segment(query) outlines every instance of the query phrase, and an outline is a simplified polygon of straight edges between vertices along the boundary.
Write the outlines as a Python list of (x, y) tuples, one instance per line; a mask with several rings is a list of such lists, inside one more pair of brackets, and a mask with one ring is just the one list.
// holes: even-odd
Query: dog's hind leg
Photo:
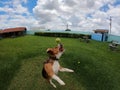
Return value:
[(56, 87), (56, 86), (52, 81), (52, 79), (50, 79), (49, 82), (55, 89)]
[(58, 76), (54, 74), (52, 77), (52, 79), (56, 80), (60, 85), (65, 85), (65, 84)]

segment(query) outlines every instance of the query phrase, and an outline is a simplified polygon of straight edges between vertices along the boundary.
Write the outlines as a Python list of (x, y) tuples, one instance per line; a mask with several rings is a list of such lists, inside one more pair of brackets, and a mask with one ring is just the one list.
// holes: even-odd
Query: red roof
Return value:
[(101, 29), (97, 29), (93, 31), (96, 33), (108, 33), (109, 31), (110, 30)]
[(26, 29), (26, 27), (18, 27), (14, 28), (9, 28), (2, 30), (0, 30), (0, 33), (7, 33), (12, 32), (25, 31)]

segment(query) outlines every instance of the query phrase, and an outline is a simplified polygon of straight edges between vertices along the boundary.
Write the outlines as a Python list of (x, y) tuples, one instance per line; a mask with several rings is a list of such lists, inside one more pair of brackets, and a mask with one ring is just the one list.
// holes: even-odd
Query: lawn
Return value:
[[(54, 82), (58, 88), (54, 90), (119, 90), (120, 90), (120, 51), (110, 51), (108, 47), (108, 43), (106, 42), (99, 42), (91, 40), (90, 43), (80, 42), (79, 39), (67, 38), (61, 38), (63, 43), (66, 50), (66, 51), (63, 55), (60, 60), (60, 64), (65, 67), (71, 68), (76, 72), (72, 73), (65, 73), (61, 72), (57, 75), (67, 84), (64, 86), (60, 86), (55, 80)], [(27, 35), (27, 36), (15, 38), (8, 38), (0, 40), (0, 90), (53, 90), (55, 89), (45, 81), (41, 75), (41, 72), (44, 60), (48, 59), (47, 58), (46, 50), (47, 48), (56, 46), (55, 37), (51, 37), (31, 36)]]

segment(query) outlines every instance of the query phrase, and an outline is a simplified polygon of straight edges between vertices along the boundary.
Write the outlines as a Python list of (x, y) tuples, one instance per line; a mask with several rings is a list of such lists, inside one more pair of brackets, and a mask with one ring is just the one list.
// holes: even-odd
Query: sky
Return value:
[(40, 28), (50, 29), (61, 30), (65, 30), (67, 23), (71, 30), (78, 30), (87, 32), (91, 32), (96, 29), (108, 29), (109, 31), (110, 25), (110, 16), (112, 20), (111, 23), (112, 23), (111, 32), (111, 33), (115, 35), (120, 35), (120, 0), (0, 0), (0, 29), (15, 27), (19, 27), (23, 26), (28, 28), (28, 30)]

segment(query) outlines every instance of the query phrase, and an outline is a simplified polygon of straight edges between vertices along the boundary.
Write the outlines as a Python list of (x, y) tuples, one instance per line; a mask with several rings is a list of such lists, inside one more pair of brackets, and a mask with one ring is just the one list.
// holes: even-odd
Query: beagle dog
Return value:
[(61, 67), (59, 63), (59, 60), (64, 51), (65, 51), (62, 44), (58, 44), (58, 46), (54, 48), (49, 48), (48, 47), (47, 52), (49, 56), (48, 60), (45, 61), (43, 67), (42, 71), (42, 75), (55, 89), (56, 87), (56, 86), (52, 81), (52, 79), (56, 80), (60, 85), (65, 85), (65, 84), (57, 75), (57, 74), (59, 71), (64, 72), (75, 72), (73, 70), (66, 68)]

